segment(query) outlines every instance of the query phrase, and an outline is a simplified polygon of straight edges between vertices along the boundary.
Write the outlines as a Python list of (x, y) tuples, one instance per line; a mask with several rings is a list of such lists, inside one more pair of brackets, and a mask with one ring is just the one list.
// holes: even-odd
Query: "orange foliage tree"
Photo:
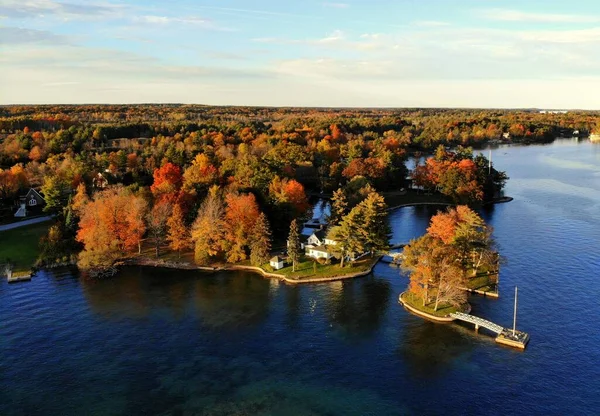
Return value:
[(410, 273), (410, 292), (422, 300), (423, 307), (434, 300), (433, 309), (437, 311), (440, 304), (445, 303), (458, 306), (466, 302), (466, 294), (462, 289), (466, 284), (469, 272), (476, 276), (480, 267), (485, 265), (489, 271), (497, 267), (498, 257), (491, 234), (491, 230), (477, 214), (466, 206), (459, 206), (433, 216), (426, 234), (418, 239), (412, 241), (406, 246), (403, 254), (402, 267)]
[(224, 222), (225, 239), (227, 243), (227, 260), (233, 263), (247, 259), (247, 250), (251, 240), (253, 230), (260, 214), (259, 208), (254, 194), (242, 194), (240, 195), (230, 194), (226, 196), (225, 224)]
[(114, 261), (139, 247), (146, 228), (143, 220), (147, 207), (146, 201), (142, 198), (121, 187), (114, 187), (96, 194), (92, 200), (86, 203), (79, 209), (80, 217), (79, 228), (76, 239), (84, 245), (84, 249), (80, 254), (78, 263), (81, 268), (86, 269), (106, 268), (112, 266)]
[(182, 251), (191, 248), (192, 245), (190, 232), (185, 223), (183, 210), (179, 204), (174, 204), (171, 216), (167, 219), (167, 240), (169, 241), (169, 245), (171, 249), (178, 252), (179, 258)]
[(269, 193), (271, 197), (276, 203), (283, 204), (289, 203), (295, 211), (296, 215), (302, 214), (307, 211), (310, 206), (304, 190), (304, 186), (295, 180), (285, 178), (281, 180), (277, 175), (269, 186)]

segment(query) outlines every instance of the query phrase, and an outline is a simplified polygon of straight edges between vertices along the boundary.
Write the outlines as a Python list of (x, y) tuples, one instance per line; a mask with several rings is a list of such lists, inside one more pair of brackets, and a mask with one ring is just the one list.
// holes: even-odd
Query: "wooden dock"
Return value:
[(449, 315), (454, 319), (474, 324), (476, 332), (481, 327), (485, 328), (497, 335), (495, 339), (497, 343), (521, 349), (525, 349), (530, 337), (527, 333), (506, 328), (492, 322), (476, 316), (463, 313), (457, 312)]
[(11, 283), (23, 281), (27, 281), (31, 280), (32, 275), (32, 271), (23, 271), (15, 272), (9, 271), (7, 278), (8, 282)]

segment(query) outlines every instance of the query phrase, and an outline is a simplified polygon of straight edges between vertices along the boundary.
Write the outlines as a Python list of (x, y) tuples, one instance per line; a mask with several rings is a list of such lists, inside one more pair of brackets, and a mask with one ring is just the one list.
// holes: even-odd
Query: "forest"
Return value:
[[(142, 241), (153, 246), (157, 255), (163, 246), (178, 252), (193, 250), (199, 265), (219, 258), (233, 263), (252, 258), (254, 263), (265, 262), (273, 241), (285, 241), (292, 220), (310, 215), (310, 197), (336, 197), (345, 201), (344, 209), (338, 214), (337, 225), (351, 224), (342, 220), (363, 202), (414, 187), (424, 192), (441, 194), (451, 202), (470, 205), (494, 199), (508, 178), (505, 173), (494, 170), (484, 156), (473, 157), (471, 149), (489, 144), (550, 142), (558, 137), (586, 136), (596, 129), (599, 118), (594, 112), (543, 113), (536, 111), (413, 109), (331, 109), (216, 107), (193, 105), (60, 105), (52, 106), (0, 106), (0, 222), (11, 222), (19, 196), (33, 187), (45, 197), (44, 212), (57, 214), (58, 222), (41, 241), (42, 258), (49, 262), (75, 257), (82, 267), (111, 263), (130, 252), (141, 251)], [(404, 167), (408, 156), (434, 155), (411, 173)]]

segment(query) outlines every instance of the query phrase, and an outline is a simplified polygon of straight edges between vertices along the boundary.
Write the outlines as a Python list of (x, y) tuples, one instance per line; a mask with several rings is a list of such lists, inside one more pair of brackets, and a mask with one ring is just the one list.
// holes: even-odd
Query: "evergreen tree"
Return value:
[(365, 250), (364, 240), (361, 235), (362, 219), (363, 214), (361, 206), (357, 206), (350, 211), (350, 213), (343, 218), (339, 226), (331, 228), (327, 238), (337, 242), (337, 244), (329, 247), (340, 255), (341, 260), (340, 267), (344, 267), (345, 258), (348, 254), (352, 258)]
[(250, 255), (251, 263), (256, 266), (259, 266), (268, 262), (271, 249), (271, 230), (266, 215), (261, 213), (253, 229), (250, 244)]
[(300, 230), (298, 223), (296, 219), (291, 222), (289, 235), (288, 240), (288, 254), (292, 262), (292, 270), (294, 273), (296, 269), (296, 265), (299, 260), (301, 255)]
[(362, 214), (359, 227), (359, 234), (365, 247), (371, 252), (371, 257), (378, 250), (386, 250), (389, 246), (389, 235), (391, 231), (387, 219), (387, 206), (383, 197), (376, 192), (372, 192), (367, 197), (359, 206)]
[(337, 226), (348, 212), (348, 202), (344, 191), (340, 188), (334, 192), (333, 196), (331, 200), (331, 214), (329, 218), (329, 224), (332, 226)]

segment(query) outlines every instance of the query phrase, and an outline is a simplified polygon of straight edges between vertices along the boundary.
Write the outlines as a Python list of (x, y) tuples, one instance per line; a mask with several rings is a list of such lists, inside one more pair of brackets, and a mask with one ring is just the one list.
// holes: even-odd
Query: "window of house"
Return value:
[(29, 202), (29, 206), (33, 206), (37, 205), (37, 200), (33, 198), (34, 199), (30, 199)]

